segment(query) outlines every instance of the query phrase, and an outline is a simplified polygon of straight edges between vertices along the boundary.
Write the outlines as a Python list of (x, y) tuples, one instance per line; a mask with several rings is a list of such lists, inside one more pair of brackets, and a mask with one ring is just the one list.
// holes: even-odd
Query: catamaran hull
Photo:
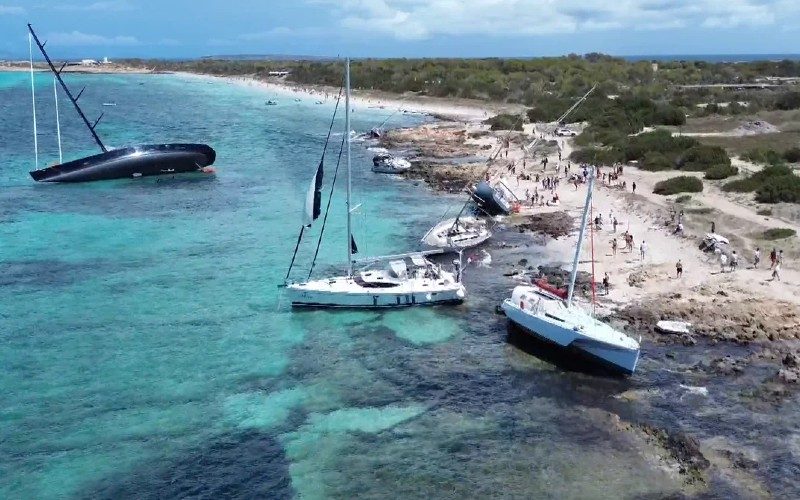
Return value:
[(458, 304), (463, 302), (466, 294), (463, 287), (447, 290), (423, 292), (393, 293), (378, 291), (371, 293), (344, 293), (306, 290), (294, 288), (290, 284), (288, 291), (292, 307), (325, 308), (360, 308), (375, 309), (452, 304)]
[(527, 333), (563, 348), (573, 348), (604, 365), (619, 372), (629, 375), (633, 374), (637, 365), (639, 356), (639, 350), (621, 348), (582, 336), (577, 330), (559, 327), (536, 316), (527, 313), (507, 299), (502, 303), (502, 308), (509, 320), (515, 325)]
[(165, 145), (144, 145), (113, 150), (96, 155), (30, 172), (33, 179), (42, 182), (56, 182), (71, 183), (165, 175), (200, 171), (215, 161), (216, 153), (211, 147), (203, 144), (167, 144)]

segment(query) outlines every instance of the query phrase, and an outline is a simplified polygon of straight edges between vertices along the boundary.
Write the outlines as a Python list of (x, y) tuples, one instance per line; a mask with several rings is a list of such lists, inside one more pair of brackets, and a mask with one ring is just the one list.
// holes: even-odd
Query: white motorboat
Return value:
[[(287, 283), (286, 287), (293, 307), (321, 307), (380, 308), (459, 303), (465, 299), (466, 291), (461, 281), (461, 263), (456, 260), (454, 272), (446, 271), (443, 267), (428, 260), (424, 252), (372, 258), (362, 262), (367, 264), (359, 270), (353, 269), (356, 262), (352, 257), (358, 251), (352, 234), (351, 177), (351, 134), (347, 134), (346, 149), (347, 188), (346, 193), (347, 235), (347, 274), (297, 283)], [(320, 214), (320, 192), (322, 181), (322, 161), (314, 177), (306, 198), (306, 216), (302, 228), (308, 227)], [(345, 73), (346, 131), (350, 131), (350, 67), (347, 59)], [(301, 230), (298, 247), (303, 236)]]
[(409, 170), (412, 166), (410, 162), (404, 158), (395, 156), (388, 154), (377, 154), (373, 159), (373, 164), (372, 171), (378, 173), (397, 174)]
[(458, 251), (476, 246), (487, 240), (493, 235), (485, 220), (470, 216), (468, 217), (459, 217), (445, 220), (439, 223), (429, 230), (423, 237), (421, 241), (425, 246), (451, 251)]
[(575, 349), (616, 370), (629, 374), (634, 372), (639, 358), (640, 346), (638, 342), (597, 319), (572, 301), (578, 264), (592, 196), (593, 176), (591, 176), (568, 290), (566, 297), (551, 287), (538, 284), (527, 286), (518, 286), (514, 289), (510, 298), (504, 300), (502, 308), (509, 320), (527, 332), (562, 347)]

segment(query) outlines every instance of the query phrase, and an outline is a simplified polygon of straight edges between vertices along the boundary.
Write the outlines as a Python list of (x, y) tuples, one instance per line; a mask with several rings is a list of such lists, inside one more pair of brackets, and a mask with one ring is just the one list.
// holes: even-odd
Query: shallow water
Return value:
[[(509, 341), (506, 323), (493, 309), (513, 284), (500, 276), (503, 262), (551, 262), (541, 247), (489, 248), (495, 257), (493, 268), (468, 268), (469, 302), (459, 307), (377, 312), (289, 311), (279, 289), (297, 235), (302, 194), (318, 160), (332, 107), (279, 98), (279, 106), (264, 107), (267, 96), (250, 88), (171, 76), (68, 76), (71, 83), (89, 86), (82, 100), (89, 117), (107, 112), (99, 131), (108, 143), (200, 141), (217, 149), (218, 176), (69, 185), (38, 185), (26, 175), (33, 163), (29, 81), (20, 74), (0, 74), (0, 188), (0, 364), (0, 498), (232, 496), (371, 497), (632, 497), (675, 493), (681, 481), (650, 463), (595, 411), (615, 411), (627, 420), (667, 424), (702, 403), (670, 404), (666, 395), (642, 404), (613, 397), (628, 389), (664, 387), (663, 395), (690, 378), (663, 374), (663, 350), (646, 348), (641, 372), (630, 380), (564, 371), (519, 349), (530, 347)], [(415, 185), (369, 172), (371, 153), (354, 144), (354, 185), (361, 204), (354, 231), (363, 254), (408, 250), (454, 201)], [(337, 194), (318, 268), (320, 275), (344, 260), (342, 197)], [(38, 80), (42, 165), (55, 160), (51, 81), (43, 75)], [(66, 159), (93, 152), (92, 140), (61, 100)], [(719, 406), (709, 418), (686, 415), (681, 425), (713, 435), (719, 428)], [(353, 128), (361, 132), (384, 120), (386, 112), (356, 107)], [(797, 462), (787, 450), (772, 476), (785, 478), (783, 491), (792, 491), (788, 475)], [(311, 237), (299, 258), (298, 278), (312, 250)], [(424, 118), (402, 115), (392, 125), (412, 124)], [(526, 240), (508, 233), (501, 239), (520, 245)], [(328, 154), (328, 175), (335, 165), (336, 147)], [(100, 108), (105, 101), (116, 101), (117, 107)], [(715, 491), (729, 491), (721, 481)]]

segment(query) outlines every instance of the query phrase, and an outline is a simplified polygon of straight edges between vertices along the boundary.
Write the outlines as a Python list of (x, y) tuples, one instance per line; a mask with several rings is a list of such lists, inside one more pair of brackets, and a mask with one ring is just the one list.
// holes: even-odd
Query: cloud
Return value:
[(21, 7), (15, 6), (0, 5), (0, 15), (23, 15), (26, 13), (25, 9)]
[(83, 33), (78, 31), (69, 32), (51, 33), (47, 35), (46, 39), (55, 45), (72, 46), (131, 46), (140, 45), (141, 43), (136, 37), (128, 36), (120, 36), (108, 37), (100, 35)]
[(176, 39), (172, 38), (163, 38), (159, 40), (158, 40), (155, 45), (166, 46), (178, 46), (182, 45), (182, 42)]
[(101, 1), (85, 4), (64, 4), (53, 7), (55, 10), (66, 11), (99, 12), (117, 12), (134, 10), (135, 8), (132, 4), (125, 0), (109, 0), (107, 1)]
[(423, 39), (438, 35), (470, 35), (530, 36), (631, 29), (646, 30), (685, 28), (700, 28), (717, 29), (759, 26), (800, 22), (800, 4), (795, 0), (616, 0), (608, 2), (593, 0), (306, 0), (311, 3), (329, 5), (334, 16), (339, 18), (341, 25), (349, 29), (386, 34), (398, 39)]

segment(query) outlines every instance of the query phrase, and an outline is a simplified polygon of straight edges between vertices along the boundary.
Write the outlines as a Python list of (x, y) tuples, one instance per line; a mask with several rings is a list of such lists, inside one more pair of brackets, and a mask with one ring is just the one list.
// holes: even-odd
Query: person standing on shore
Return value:
[(683, 266), (681, 260), (679, 259), (676, 264), (676, 277), (681, 279), (683, 271)]
[(783, 250), (780, 250), (778, 253), (776, 260), (776, 265), (781, 265), (783, 262)]
[(617, 237), (613, 238), (611, 242), (612, 250), (612, 255), (616, 257), (618, 245)]
[(770, 253), (770, 260), (771, 262), (770, 269), (772, 269), (775, 267), (777, 259), (777, 252), (776, 248), (773, 248)]
[(632, 193), (635, 194), (636, 188), (637, 187), (635, 182), (632, 182)]
[(753, 264), (753, 269), (757, 268), (760, 262), (760, 248), (757, 247), (754, 253)]
[(715, 223), (713, 220), (711, 223), (711, 233), (714, 234), (715, 234)]
[(647, 249), (647, 245), (645, 241), (643, 240), (640, 246), (640, 252), (641, 260), (644, 261), (645, 259)]
[(613, 231), (615, 234), (617, 229), (618, 223), (618, 221), (616, 217), (614, 217), (613, 220), (612, 224), (613, 226)]
[(604, 272), (604, 277), (602, 282), (604, 287), (604, 291), (605, 295), (608, 295), (609, 293), (610, 284), (610, 280), (609, 276), (607, 272)]

